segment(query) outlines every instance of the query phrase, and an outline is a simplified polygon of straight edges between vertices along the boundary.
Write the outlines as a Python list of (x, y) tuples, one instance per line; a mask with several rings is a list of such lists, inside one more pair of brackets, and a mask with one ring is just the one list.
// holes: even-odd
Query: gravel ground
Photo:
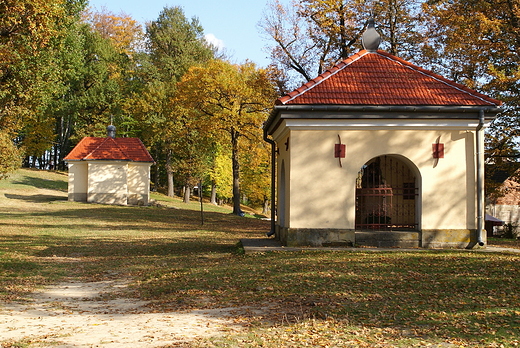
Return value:
[(145, 306), (148, 302), (125, 298), (118, 298), (117, 292), (126, 287), (126, 283), (122, 281), (103, 281), (86, 283), (64, 283), (47, 288), (33, 295), (27, 302), (14, 304), (0, 304), (0, 347), (19, 347), (20, 341), (31, 346), (74, 347), (146, 347), (185, 346), (194, 341), (212, 336), (217, 336), (227, 332), (241, 330), (240, 326), (233, 322), (230, 314), (234, 309), (199, 310), (188, 312), (172, 312), (160, 313), (152, 312)]

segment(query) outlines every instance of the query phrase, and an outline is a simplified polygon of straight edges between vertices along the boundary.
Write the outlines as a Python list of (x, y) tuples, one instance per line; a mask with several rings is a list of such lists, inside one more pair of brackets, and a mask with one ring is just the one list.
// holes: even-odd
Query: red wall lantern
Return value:
[(338, 158), (345, 158), (346, 146), (345, 144), (335, 144), (335, 157)]
[(442, 143), (436, 143), (432, 144), (432, 150), (433, 158), (435, 159), (444, 158), (444, 144)]
[(341, 143), (341, 139), (338, 133), (339, 144), (335, 144), (334, 153), (335, 158), (338, 158), (339, 160), (340, 167), (342, 167), (341, 158), (345, 158), (346, 156), (346, 145)]

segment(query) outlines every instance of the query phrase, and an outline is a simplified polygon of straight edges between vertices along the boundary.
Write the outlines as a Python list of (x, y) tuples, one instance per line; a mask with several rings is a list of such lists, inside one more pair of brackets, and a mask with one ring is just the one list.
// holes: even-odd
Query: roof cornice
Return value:
[[(374, 106), (370, 105), (275, 105), (270, 114), (269, 119), (264, 123), (264, 127), (270, 135), (280, 122), (280, 114), (284, 112), (284, 118), (301, 119), (310, 119), (314, 118), (327, 119), (390, 119), (405, 118), (414, 119), (449, 119), (454, 118), (452, 114), (458, 114), (457, 118), (466, 119), (478, 118), (479, 112), (484, 111), (486, 120), (492, 120), (502, 109), (498, 107), (484, 106), (413, 106), (391, 105), (382, 106), (378, 105)], [(306, 114), (311, 111), (314, 115)], [(316, 113), (320, 113), (319, 117)]]

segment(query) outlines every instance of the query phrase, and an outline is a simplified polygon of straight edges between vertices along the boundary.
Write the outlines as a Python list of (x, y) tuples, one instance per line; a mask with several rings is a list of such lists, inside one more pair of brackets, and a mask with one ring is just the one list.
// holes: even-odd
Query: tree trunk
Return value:
[(240, 182), (240, 166), (238, 158), (239, 153), (238, 144), (239, 132), (232, 128), (231, 132), (232, 154), (232, 162), (233, 184), (233, 214), (240, 216), (244, 215), (241, 209)]
[(217, 205), (216, 194), (216, 185), (214, 181), (213, 181), (211, 185), (211, 192), (210, 203), (214, 205)]
[(73, 121), (69, 115), (66, 119), (61, 116), (58, 123), (57, 121), (56, 132), (58, 136), (57, 142), (55, 146), (54, 163), (55, 169), (61, 170), (65, 170), (66, 166), (63, 159), (69, 151), (70, 137), (72, 130)]
[(186, 203), (190, 203), (191, 189), (189, 185), (189, 184), (186, 183), (184, 187), (184, 198), (183, 202)]
[(160, 161), (160, 156), (159, 145), (156, 145), (156, 152), (155, 159), (156, 163), (155, 165), (154, 180), (153, 178), (154, 184), (154, 189), (153, 191), (157, 192), (159, 187), (160, 181), (159, 183), (160, 178), (159, 173), (160, 175), (160, 169), (159, 165)]
[(168, 184), (168, 189), (167, 196), (172, 197), (174, 197), (174, 184), (173, 171), (171, 165), (172, 150), (168, 150), (167, 155), (166, 165)]

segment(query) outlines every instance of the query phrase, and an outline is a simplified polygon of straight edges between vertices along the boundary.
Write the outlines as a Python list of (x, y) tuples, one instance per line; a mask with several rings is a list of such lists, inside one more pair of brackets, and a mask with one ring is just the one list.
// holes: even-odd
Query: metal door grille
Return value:
[(389, 156), (382, 156), (371, 160), (364, 165), (358, 175), (356, 186), (356, 213), (355, 228), (361, 230), (377, 230), (381, 231), (404, 230), (416, 230), (418, 226), (416, 218), (416, 206), (418, 195), (418, 189), (415, 176), (408, 166), (402, 161), (395, 157)]

